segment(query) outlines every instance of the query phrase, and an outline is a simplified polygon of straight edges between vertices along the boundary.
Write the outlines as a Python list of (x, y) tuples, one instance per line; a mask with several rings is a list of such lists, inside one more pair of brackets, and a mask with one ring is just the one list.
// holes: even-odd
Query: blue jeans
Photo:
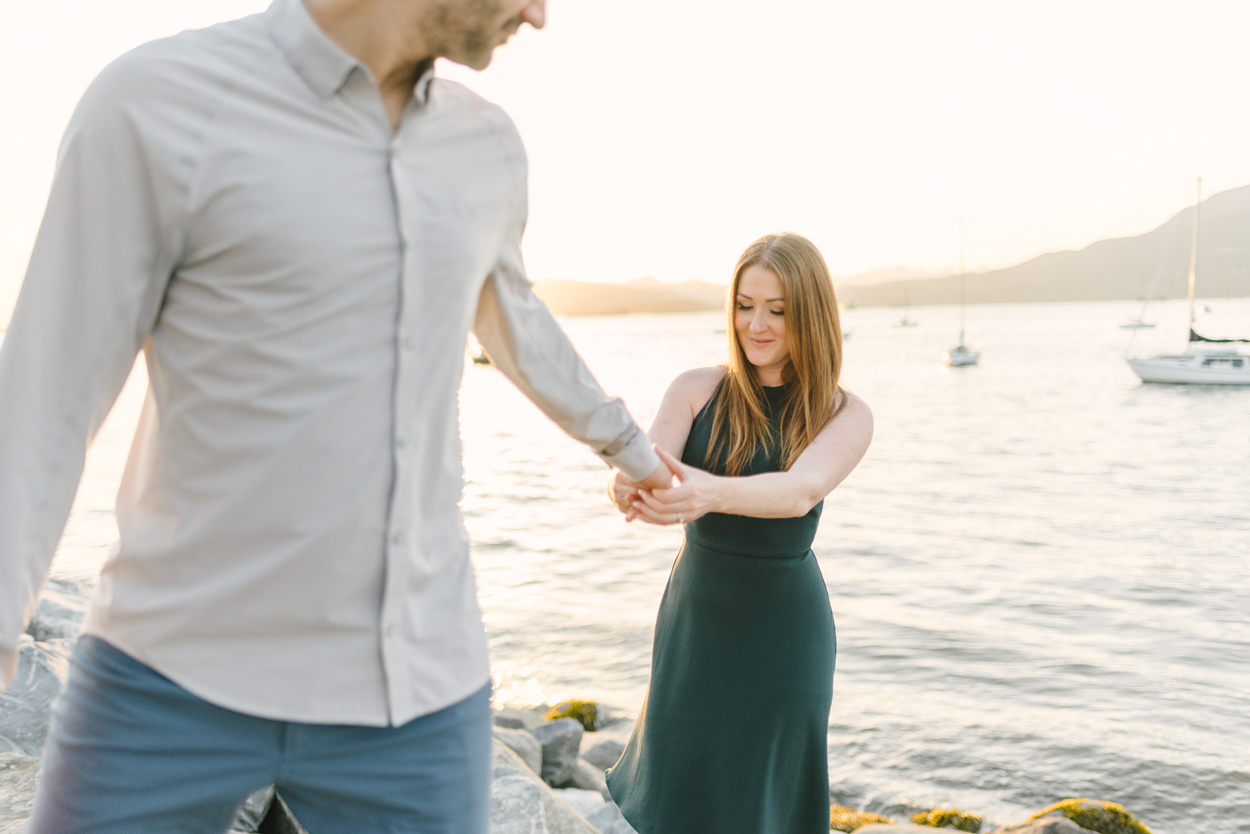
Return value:
[(488, 831), (491, 746), (490, 685), (463, 701), (395, 728), (308, 724), (257, 718), (210, 704), (98, 638), (83, 637), (75, 649), (67, 683), (55, 705), (29, 834), (223, 834), (247, 794), (273, 784), (309, 834), (376, 832), (416, 832), (420, 834), (484, 834)]

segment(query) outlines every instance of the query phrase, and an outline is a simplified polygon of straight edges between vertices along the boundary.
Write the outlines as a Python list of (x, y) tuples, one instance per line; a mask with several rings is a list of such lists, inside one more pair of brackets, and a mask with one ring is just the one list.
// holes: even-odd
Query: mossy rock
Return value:
[(593, 701), (572, 700), (557, 704), (546, 712), (544, 719), (548, 721), (563, 718), (572, 718), (578, 721), (587, 732), (595, 732), (598, 713), (597, 703)]
[(874, 813), (857, 811), (845, 806), (831, 805), (830, 826), (831, 830), (841, 832), (851, 832), (862, 826), (876, 823), (887, 824), (893, 824), (894, 820)]
[(983, 820), (979, 815), (961, 812), (957, 809), (934, 809), (927, 812), (919, 813), (910, 818), (913, 824), (938, 828), (952, 828), (956, 830), (976, 834), (980, 833)]
[(1122, 806), (1111, 802), (1081, 798), (1069, 798), (1053, 804), (1031, 816), (1028, 820), (1034, 820), (1049, 815), (1060, 814), (1083, 828), (1098, 834), (1151, 834), (1149, 829)]

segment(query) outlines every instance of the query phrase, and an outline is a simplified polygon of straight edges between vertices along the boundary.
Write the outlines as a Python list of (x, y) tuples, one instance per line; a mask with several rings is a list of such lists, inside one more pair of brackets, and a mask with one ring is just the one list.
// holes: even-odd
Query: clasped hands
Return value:
[(708, 472), (685, 465), (660, 448), (653, 446), (663, 463), (644, 482), (634, 482), (618, 470), (614, 470), (608, 482), (609, 497), (628, 523), (638, 518), (651, 524), (666, 525), (691, 522), (714, 510), (718, 478)]

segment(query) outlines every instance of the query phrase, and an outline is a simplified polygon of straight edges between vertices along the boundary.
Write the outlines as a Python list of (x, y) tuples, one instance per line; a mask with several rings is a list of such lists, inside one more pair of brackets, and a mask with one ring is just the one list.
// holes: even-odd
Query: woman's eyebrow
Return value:
[[(752, 297), (740, 292), (736, 295), (740, 298), (748, 300), (754, 300)], [(766, 303), (775, 301), (784, 302), (784, 298), (782, 297), (773, 298), (765, 299)]]

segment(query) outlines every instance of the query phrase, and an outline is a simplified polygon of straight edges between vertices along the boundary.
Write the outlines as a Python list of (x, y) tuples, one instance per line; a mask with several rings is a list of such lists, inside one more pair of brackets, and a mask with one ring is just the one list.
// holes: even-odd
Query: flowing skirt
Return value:
[(649, 691), (625, 753), (608, 774), (608, 787), (626, 819), (641, 834), (821, 834), (830, 830), (827, 737), (836, 646), (834, 625), (826, 586), (813, 553), (779, 557), (734, 555), (703, 546), (687, 538), (675, 563), (657, 617)]

